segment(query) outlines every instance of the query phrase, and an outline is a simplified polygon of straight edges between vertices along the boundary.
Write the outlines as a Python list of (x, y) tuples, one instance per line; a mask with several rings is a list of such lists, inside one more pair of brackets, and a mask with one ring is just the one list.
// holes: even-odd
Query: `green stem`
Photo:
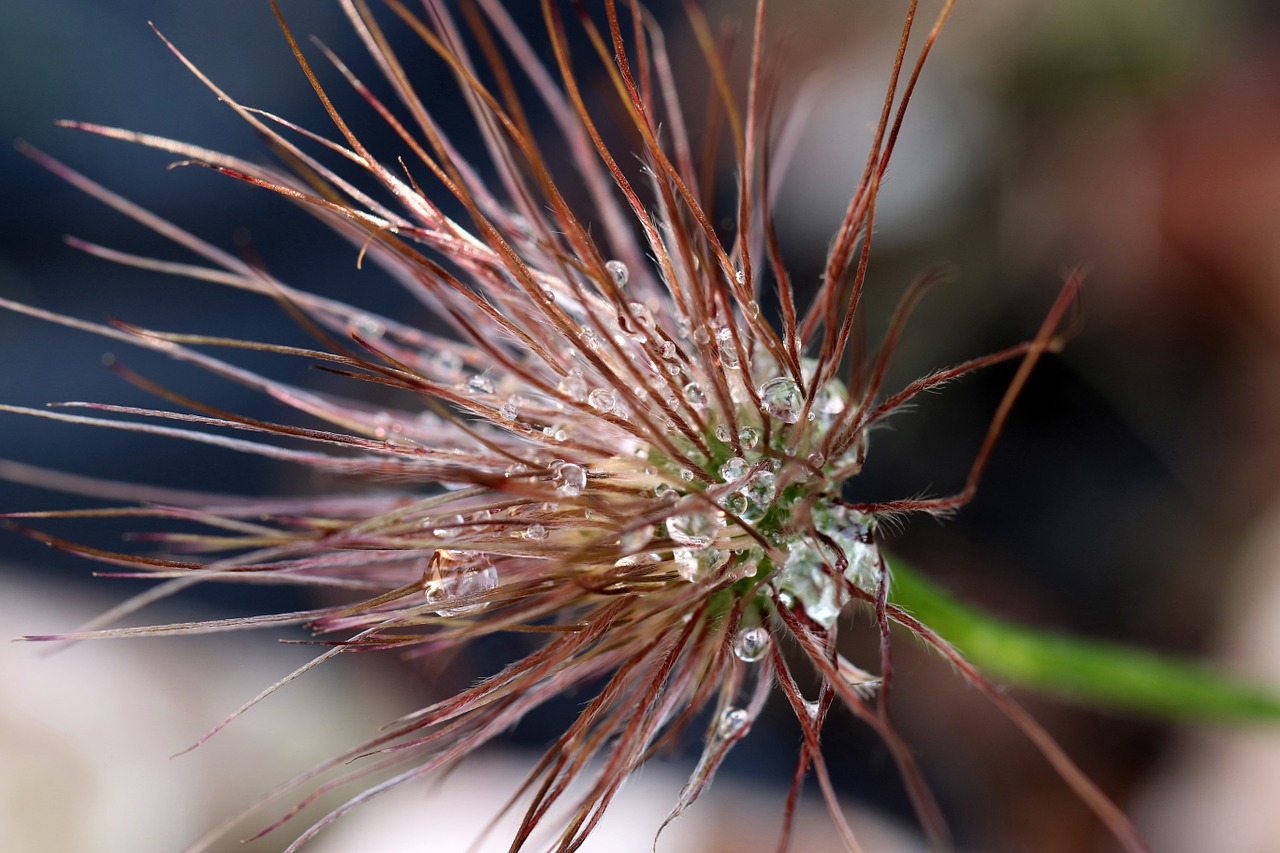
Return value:
[(1280, 692), (1225, 675), (1204, 665), (1178, 660), (1121, 645), (1073, 637), (1020, 626), (979, 611), (955, 599), (902, 562), (894, 560), (890, 601), (906, 610), (947, 640), (987, 675), (1001, 681), (1070, 698), (1090, 705), (1118, 709), (1161, 718), (1210, 722), (1280, 722)]

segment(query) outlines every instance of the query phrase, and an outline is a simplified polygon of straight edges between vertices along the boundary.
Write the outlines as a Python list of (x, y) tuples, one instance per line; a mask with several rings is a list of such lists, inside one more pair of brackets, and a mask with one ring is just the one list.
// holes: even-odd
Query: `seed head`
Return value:
[[(764, 2), (757, 3), (741, 86), (700, 8), (689, 3), (689, 22), (701, 50), (701, 68), (676, 68), (656, 23), (635, 3), (575, 10), (572, 27), (555, 0), (542, 2), (547, 52), (537, 51), (496, 0), (478, 0), (461, 26), (443, 2), (429, 0), (425, 19), (393, 0), (387, 5), (453, 71), (484, 147), (461, 151), (436, 121), (363, 1), (342, 4), (385, 80), (369, 87), (323, 46), (320, 52), (364, 104), (341, 112), (281, 17), (284, 34), (337, 130), (326, 137), (240, 103), (173, 51), (230, 108), (265, 137), (285, 167), (265, 166), (169, 139), (78, 123), (84, 130), (149, 146), (292, 199), (331, 226), (363, 264), (377, 264), (449, 327), (441, 334), (305, 292), (145, 211), (36, 151), (30, 154), (69, 181), (204, 258), (201, 265), (166, 263), (79, 242), (80, 247), (113, 260), (273, 297), (318, 341), (311, 349), (96, 324), (10, 303), (5, 306), (170, 355), (261, 391), (297, 410), (303, 427), (224, 413), (116, 368), (174, 404), (173, 411), (84, 404), (101, 415), (33, 411), (43, 417), (199, 441), (381, 484), (380, 490), (296, 499), (220, 501), (172, 496), (119, 514), (196, 518), (210, 530), (167, 540), (197, 557), (180, 559), (93, 551), (29, 530), (31, 535), (169, 580), (172, 589), (203, 579), (332, 587), (350, 600), (303, 613), (242, 621), (304, 624), (333, 646), (320, 657), (376, 648), (425, 655), (504, 631), (530, 636), (528, 654), (452, 697), (407, 716), (316, 772), (359, 758), (350, 776), (390, 777), (315, 823), (295, 845), (372, 794), (455, 763), (549, 699), (570, 690), (592, 697), (520, 787), (525, 815), (512, 849), (550, 828), (556, 849), (575, 849), (623, 784), (660, 746), (690, 731), (700, 734), (704, 752), (670, 814), (674, 819), (697, 799), (732, 746), (747, 735), (776, 684), (804, 731), (795, 788), (787, 801), (784, 846), (801, 779), (814, 773), (851, 850), (857, 847), (836, 806), (818, 734), (837, 702), (886, 738), (928, 833), (941, 840), (944, 826), (913, 758), (888, 723), (889, 622), (898, 621), (963, 664), (932, 632), (889, 603), (890, 578), (878, 541), (884, 518), (897, 512), (947, 512), (969, 500), (1003, 419), (1033, 363), (1051, 344), (1075, 293), (1072, 280), (1034, 339), (884, 392), (886, 366), (911, 308), (934, 277), (911, 287), (878, 347), (868, 354), (856, 319), (867, 273), (877, 198), (916, 79), (951, 5), (944, 7), (913, 63), (903, 63), (913, 4), (869, 156), (810, 305), (799, 305), (773, 228), (772, 196), (783, 167), (773, 156), (780, 67), (766, 37)], [(949, 497), (848, 504), (841, 490), (862, 469), (873, 428), (916, 396), (976, 368), (1021, 357), (1022, 364), (962, 491)], [(239, 349), (278, 353), (396, 393), (387, 406), (325, 395), (238, 368), (232, 359)], [(861, 669), (836, 650), (842, 615), (853, 606), (872, 612), (882, 640), (877, 673)], [(355, 116), (385, 123), (402, 145), (401, 161), (368, 151)], [(702, 139), (680, 106), (692, 78), (713, 81)], [(560, 147), (574, 163), (569, 176), (554, 174), (547, 151)], [(712, 189), (723, 164), (738, 176), (733, 187)], [(550, 118), (551, 136), (534, 134), (531, 113)], [(536, 92), (536, 104), (520, 103), (515, 78)], [(715, 201), (736, 196), (724, 228)], [(820, 676), (816, 694), (801, 691), (811, 672)]]

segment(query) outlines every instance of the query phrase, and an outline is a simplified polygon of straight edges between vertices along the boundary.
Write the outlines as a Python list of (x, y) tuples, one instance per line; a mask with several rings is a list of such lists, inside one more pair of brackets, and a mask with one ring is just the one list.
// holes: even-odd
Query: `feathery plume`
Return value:
[[(390, 724), (378, 737), (303, 775), (275, 793), (311, 790), (271, 831), (328, 790), (365, 776), (380, 781), (301, 832), (291, 850), (376, 793), (453, 765), (555, 695), (581, 688), (592, 697), (512, 798), (525, 810), (512, 850), (551, 828), (554, 849), (574, 850), (592, 830), (626, 778), (664, 745), (696, 729), (704, 750), (668, 821), (692, 805), (776, 688), (804, 735), (781, 829), (785, 848), (801, 783), (812, 773), (850, 850), (859, 848), (837, 805), (818, 735), (834, 705), (844, 705), (890, 747), (926, 833), (945, 846), (946, 827), (914, 758), (889, 723), (890, 624), (900, 625), (940, 651), (1020, 726), (1123, 843), (1142, 849), (1130, 825), (1019, 707), (987, 682), (938, 636), (892, 603), (877, 530), (893, 514), (950, 512), (970, 500), (1004, 419), (1037, 359), (1055, 345), (1079, 284), (1072, 276), (1033, 339), (886, 391), (886, 368), (913, 306), (935, 280), (926, 276), (908, 290), (876, 349), (868, 351), (859, 320), (879, 192), (914, 86), (952, 4), (947, 1), (912, 58), (907, 54), (917, 12), (910, 2), (872, 146), (809, 305), (799, 303), (776, 236), (771, 204), (784, 166), (775, 160), (779, 65), (766, 36), (766, 2), (754, 4), (744, 80), (734, 79), (727, 46), (695, 3), (685, 3), (703, 68), (676, 69), (658, 25), (638, 3), (603, 0), (601, 10), (543, 0), (544, 53), (495, 0), (467, 2), (459, 19), (442, 0), (426, 0), (424, 13), (392, 0), (386, 6), (454, 73), (484, 147), (462, 152), (436, 120), (364, 0), (340, 0), (384, 81), (371, 87), (322, 45), (318, 53), (402, 144), (406, 159), (388, 163), (372, 153), (276, 9), (289, 46), (336, 128), (327, 137), (241, 103), (170, 48), (212, 92), (266, 139), (282, 166), (264, 165), (170, 139), (74, 122), (80, 130), (144, 145), (284, 196), (330, 225), (363, 264), (377, 264), (450, 328), (442, 335), (306, 292), (166, 221), (37, 151), (27, 153), (55, 173), (200, 257), (191, 264), (148, 259), (76, 240), (77, 247), (115, 262), (228, 286), (273, 299), (317, 340), (313, 349), (96, 323), (5, 301), (4, 307), (168, 355), (254, 389), (297, 410), (306, 426), (257, 420), (212, 408), (117, 366), (115, 370), (173, 405), (161, 410), (74, 402), (28, 415), (220, 446), (397, 488), (289, 500), (106, 489), (140, 504), (94, 513), (198, 522), (203, 534), (153, 534), (168, 554), (128, 554), (75, 545), (7, 520), (24, 533), (162, 583), (157, 590), (109, 614), (113, 621), (161, 595), (207, 580), (330, 588), (348, 597), (342, 605), (221, 622), (86, 631), (58, 638), (194, 632), (261, 625), (304, 625), (330, 645), (307, 669), (340, 653), (381, 649), (416, 656), (438, 654), (500, 632), (527, 632), (532, 651), (469, 688)], [(949, 497), (846, 503), (841, 486), (862, 469), (872, 429), (917, 396), (980, 367), (1021, 360), (961, 491)], [(399, 393), (395, 408), (331, 396), (245, 370), (217, 352), (272, 352)], [(842, 614), (855, 607), (873, 615), (881, 650), (877, 672), (860, 669), (836, 649)], [(689, 76), (711, 81), (705, 138), (698, 139), (680, 105)], [(554, 174), (548, 148), (561, 145), (574, 165), (571, 176)], [(555, 136), (535, 134), (532, 109), (549, 117)], [(713, 208), (717, 196), (734, 198), (726, 226)], [(737, 175), (732, 187), (715, 185), (725, 164)], [(817, 694), (800, 689), (816, 672)]]

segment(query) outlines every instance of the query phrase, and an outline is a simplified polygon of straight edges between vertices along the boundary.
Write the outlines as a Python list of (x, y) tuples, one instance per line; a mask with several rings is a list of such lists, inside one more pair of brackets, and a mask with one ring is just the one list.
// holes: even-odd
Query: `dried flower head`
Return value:
[[(834, 704), (843, 704), (889, 744), (927, 833), (942, 843), (946, 829), (914, 759), (888, 722), (891, 622), (936, 646), (1021, 726), (1120, 839), (1140, 847), (1126, 821), (1032, 722), (925, 626), (889, 602), (889, 575), (876, 538), (886, 516), (952, 510), (969, 500), (1005, 415), (1037, 358), (1052, 346), (1076, 291), (1072, 279), (1033, 339), (886, 392), (881, 383), (909, 312), (933, 278), (910, 288), (877, 348), (867, 353), (858, 321), (879, 191), (912, 90), (950, 6), (947, 2), (912, 63), (904, 61), (916, 7), (911, 2), (872, 148), (809, 305), (799, 305), (775, 235), (770, 206), (783, 168), (773, 153), (779, 66), (766, 44), (764, 0), (755, 5), (745, 80), (735, 84), (726, 48), (696, 5), (686, 4), (704, 67), (676, 70), (658, 27), (636, 1), (597, 10), (543, 0), (550, 67), (496, 0), (474, 0), (460, 25), (442, 0), (427, 0), (425, 18), (393, 0), (387, 4), (452, 70), (483, 139), (483, 150), (463, 152), (448, 139), (362, 0), (341, 3), (399, 104), (386, 102), (323, 46), (324, 58), (402, 143), (405, 160), (385, 163), (368, 149), (280, 18), (296, 59), (337, 128), (330, 138), (242, 104), (173, 52), (225, 103), (268, 140), (285, 167), (261, 165), (177, 141), (92, 125), (75, 127), (158, 149), (284, 196), (310, 210), (451, 327), (443, 336), (294, 288), (33, 151), (55, 173), (203, 258), (204, 264), (171, 264), (79, 242), (79, 247), (112, 260), (270, 296), (319, 341), (313, 349), (98, 324), (7, 302), (5, 307), (170, 355), (281, 400), (321, 425), (271, 423), (223, 412), (115, 368), (176, 405), (163, 411), (74, 402), (99, 414), (21, 410), (50, 419), (180, 438), (293, 462), (340, 476), (396, 483), (397, 490), (232, 503), (172, 495), (110, 514), (196, 520), (205, 534), (156, 535), (172, 552), (158, 557), (85, 548), (22, 527), (29, 534), (180, 587), (207, 580), (333, 587), (351, 600), (317, 610), (236, 620), (234, 625), (303, 624), (333, 644), (318, 660), (369, 648), (427, 655), (500, 632), (527, 632), (532, 651), (459, 694), (396, 721), (383, 734), (291, 783), (315, 788), (298, 808), (341, 782), (370, 774), (381, 781), (302, 832), (295, 846), (374, 793), (454, 764), (553, 696), (582, 687), (593, 696), (520, 787), (525, 815), (512, 849), (551, 827), (556, 849), (574, 849), (591, 831), (625, 779), (660, 747), (694, 728), (704, 751), (670, 818), (693, 804), (733, 745), (746, 736), (776, 684), (804, 734), (782, 834), (785, 846), (801, 780), (813, 773), (850, 849), (858, 848), (836, 805), (818, 736)], [(1022, 359), (963, 489), (952, 497), (845, 503), (841, 486), (861, 470), (873, 428), (918, 395), (979, 367)], [(211, 352), (250, 349), (299, 358), (400, 394), (395, 408), (329, 396), (247, 371)], [(875, 673), (853, 664), (836, 649), (842, 614), (857, 607), (873, 615), (882, 650)], [(680, 104), (687, 76), (712, 81), (701, 155)], [(713, 210), (716, 172), (727, 163), (737, 176), (729, 225)], [(559, 136), (540, 139), (517, 92), (528, 86)], [(573, 199), (545, 153), (554, 144), (571, 157)], [(320, 783), (321, 774), (360, 757), (346, 775)], [(108, 629), (74, 636), (112, 636), (151, 629)], [(817, 673), (821, 688), (807, 696), (798, 685)]]

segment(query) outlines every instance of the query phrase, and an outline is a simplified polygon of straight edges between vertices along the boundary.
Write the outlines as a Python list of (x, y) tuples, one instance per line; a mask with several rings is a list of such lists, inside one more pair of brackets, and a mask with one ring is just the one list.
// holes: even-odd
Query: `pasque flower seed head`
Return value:
[[(341, 0), (381, 79), (367, 82), (324, 47), (305, 52), (280, 17), (288, 43), (334, 125), (325, 135), (245, 105), (172, 50), (219, 99), (267, 140), (283, 166), (265, 165), (170, 139), (80, 123), (77, 128), (154, 148), (288, 198), (330, 225), (359, 266), (378, 265), (449, 328), (441, 334), (304, 291), (131, 203), (37, 151), (28, 153), (63, 178), (197, 255), (197, 264), (143, 258), (77, 241), (79, 248), (121, 263), (240, 289), (281, 303), (318, 343), (309, 348), (95, 323), (5, 301), (5, 307), (169, 355), (266, 394), (299, 412), (298, 425), (238, 417), (125, 373), (173, 404), (166, 410), (79, 403), (33, 415), (221, 446), (381, 485), (294, 500), (165, 498), (119, 514), (200, 520), (208, 532), (166, 538), (185, 555), (157, 557), (90, 550), (23, 528), (32, 536), (164, 577), (171, 590), (204, 579), (331, 587), (349, 600), (301, 613), (242, 619), (238, 624), (303, 624), (335, 645), (321, 657), (376, 648), (423, 654), (505, 631), (530, 637), (528, 654), (452, 697), (394, 722), (377, 738), (323, 766), (381, 778), (372, 793), (453, 764), (553, 697), (572, 690), (586, 704), (525, 780), (525, 815), (512, 849), (550, 829), (555, 849), (573, 849), (589, 834), (625, 779), (670, 738), (702, 728), (703, 754), (671, 817), (690, 807), (777, 688), (804, 732), (795, 784), (813, 772), (851, 849), (817, 737), (836, 701), (885, 737), (927, 832), (942, 840), (943, 824), (914, 758), (888, 724), (891, 620), (946, 650), (939, 638), (889, 602), (890, 577), (876, 537), (887, 513), (952, 511), (970, 498), (999, 427), (1033, 363), (1052, 343), (1075, 292), (1072, 280), (1034, 339), (886, 392), (881, 383), (911, 307), (933, 279), (914, 284), (869, 358), (855, 326), (867, 274), (878, 195), (916, 79), (949, 11), (947, 3), (912, 61), (903, 62), (915, 11), (912, 3), (871, 150), (810, 304), (800, 305), (774, 230), (772, 194), (785, 167), (773, 150), (782, 82), (763, 3), (755, 4), (741, 80), (697, 4), (686, 5), (698, 58), (674, 57), (652, 17), (639, 4), (542, 2), (543, 34), (526, 34), (497, 0), (475, 0), (459, 20), (443, 0), (427, 0), (425, 16), (394, 0), (387, 6), (454, 75), (482, 141), (474, 150), (460, 148), (362, 0)], [(954, 496), (846, 504), (841, 486), (861, 470), (873, 427), (917, 396), (971, 370), (1014, 358), (1022, 364), (962, 490)], [(241, 350), (276, 352), (397, 393), (386, 407), (315, 392), (235, 365)], [(846, 661), (835, 642), (851, 605), (872, 613), (882, 641), (878, 673)], [(368, 149), (363, 121), (389, 127), (400, 149), (388, 154)], [(1063, 771), (1101, 815), (1119, 824), (1089, 784)], [(362, 794), (300, 834), (299, 844), (366, 797)], [(817, 696), (802, 694), (797, 670), (820, 676)], [(683, 108), (710, 80), (710, 103)], [(727, 164), (737, 183), (714, 188)], [(356, 104), (334, 106), (344, 85)]]

